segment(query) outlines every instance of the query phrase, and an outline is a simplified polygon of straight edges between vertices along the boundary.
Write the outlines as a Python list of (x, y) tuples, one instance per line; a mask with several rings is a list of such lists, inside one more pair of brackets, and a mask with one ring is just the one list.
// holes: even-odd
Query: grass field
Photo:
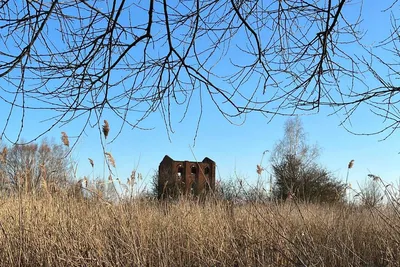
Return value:
[(168, 204), (147, 200), (116, 204), (75, 199), (66, 196), (50, 197), (17, 196), (0, 200), (0, 266), (7, 266), (400, 266), (400, 221), (396, 207), (365, 209), (343, 206), (323, 206), (308, 204), (297, 204), (293, 201), (285, 204), (257, 204), (233, 205), (226, 202), (216, 201), (200, 204), (190, 201), (182, 201)]

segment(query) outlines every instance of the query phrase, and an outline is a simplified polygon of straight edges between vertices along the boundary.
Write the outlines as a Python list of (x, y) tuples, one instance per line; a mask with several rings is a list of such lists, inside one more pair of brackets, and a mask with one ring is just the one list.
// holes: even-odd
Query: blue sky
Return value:
[[(136, 169), (149, 181), (158, 167), (159, 163), (166, 154), (175, 159), (184, 160), (201, 160), (207, 156), (217, 162), (218, 178), (227, 179), (237, 174), (251, 183), (257, 180), (256, 165), (260, 163), (263, 151), (272, 150), (275, 143), (282, 138), (286, 117), (275, 117), (270, 123), (262, 114), (252, 113), (247, 115), (243, 125), (237, 126), (230, 124), (218, 111), (211, 101), (206, 100), (195, 146), (193, 147), (199, 109), (192, 108), (183, 122), (179, 124), (179, 108), (173, 120), (174, 131), (169, 140), (160, 112), (154, 112), (141, 126), (151, 128), (151, 130), (132, 129), (125, 127), (120, 136), (112, 143), (107, 145), (107, 150), (113, 154), (116, 162), (118, 176), (123, 180), (129, 177), (132, 170)], [(325, 106), (318, 114), (301, 117), (311, 145), (316, 143), (323, 149), (318, 162), (328, 169), (338, 178), (344, 180), (346, 175), (348, 162), (354, 158), (355, 163), (350, 175), (350, 181), (353, 185), (363, 183), (369, 173), (381, 176), (385, 181), (396, 183), (400, 177), (400, 156), (399, 135), (397, 131), (385, 141), (378, 141), (385, 136), (355, 136), (339, 125), (343, 117), (336, 115), (327, 116), (333, 111)], [(92, 176), (88, 158), (92, 158), (95, 163), (95, 176), (103, 176), (103, 159), (99, 133), (97, 128), (92, 129), (88, 128), (77, 144), (72, 155), (78, 165), (78, 177)], [(368, 30), (365, 39), (366, 44), (381, 40), (388, 31), (388, 15), (379, 12), (384, 6), (376, 6), (375, 1), (366, 1), (362, 16), (364, 20), (362, 28)], [(29, 140), (45, 130), (52, 122), (39, 122), (52, 115), (43, 111), (31, 111), (27, 113), (22, 137)], [(383, 121), (372, 114), (365, 108), (361, 108), (351, 119), (352, 125), (351, 130), (358, 132), (374, 131), (382, 127)], [(78, 119), (62, 127), (57, 127), (48, 133), (47, 137), (60, 141), (61, 131), (67, 132), (72, 142), (81, 129), (82, 121)], [(16, 111), (7, 130), (7, 136), (15, 137), (19, 129), (20, 111)], [(114, 137), (121, 122), (109, 113), (105, 112), (103, 118), (109, 121), (111, 128), (109, 139)], [(1, 112), (0, 117), (0, 126), (3, 127), (8, 112)], [(358, 8), (355, 4), (354, 9), (350, 6), (345, 6), (345, 12), (352, 12)], [(268, 153), (263, 162), (263, 166), (269, 168)], [(0, 106), (2, 110), (8, 110), (8, 106), (1, 101)], [(218, 68), (229, 70), (229, 65), (226, 63)], [(265, 173), (263, 178), (267, 178)]]

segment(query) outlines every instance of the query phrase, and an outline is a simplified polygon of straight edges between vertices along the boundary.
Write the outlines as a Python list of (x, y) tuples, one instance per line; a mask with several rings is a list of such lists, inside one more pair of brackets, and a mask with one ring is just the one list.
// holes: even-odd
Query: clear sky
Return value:
[[(132, 170), (137, 169), (149, 182), (165, 154), (177, 160), (201, 160), (206, 156), (214, 160), (217, 164), (218, 178), (227, 179), (237, 174), (252, 184), (257, 178), (256, 165), (260, 163), (263, 151), (272, 150), (274, 145), (283, 135), (285, 117), (276, 117), (269, 123), (265, 117), (256, 113), (248, 114), (243, 125), (237, 126), (230, 124), (218, 111), (211, 101), (206, 100), (195, 146), (193, 146), (198, 116), (197, 109), (190, 110), (186, 119), (180, 124), (178, 116), (174, 119), (174, 132), (168, 137), (160, 112), (153, 113), (141, 126), (151, 128), (151, 130), (132, 129), (125, 127), (121, 134), (113, 143), (107, 144), (107, 151), (111, 152), (116, 162), (118, 175), (122, 181), (128, 178)], [(316, 115), (301, 116), (310, 144), (316, 143), (323, 149), (318, 162), (328, 169), (338, 178), (344, 180), (346, 176), (348, 162), (354, 158), (355, 162), (349, 179), (352, 184), (363, 183), (369, 173), (381, 176), (384, 181), (396, 183), (400, 177), (400, 151), (398, 131), (385, 141), (378, 141), (385, 136), (355, 136), (339, 125), (343, 118), (337, 115), (327, 116), (333, 111), (326, 106)], [(103, 176), (103, 159), (99, 133), (97, 128), (92, 129), (88, 128), (77, 144), (72, 155), (78, 166), (78, 177), (92, 176), (88, 158), (92, 158), (95, 163), (95, 176)], [(384, 6), (376, 6), (376, 1), (366, 1), (362, 13), (363, 22), (362, 28), (366, 30), (365, 42), (371, 44), (382, 39), (388, 31), (389, 16), (380, 12)], [(352, 117), (350, 130), (361, 132), (377, 130), (383, 125), (382, 120), (372, 114), (366, 109), (361, 109)], [(44, 112), (33, 111), (26, 114), (26, 123), (21, 137), (31, 139), (46, 129), (51, 122), (40, 122), (52, 115)], [(62, 127), (57, 127), (48, 133), (47, 137), (60, 140), (62, 130), (67, 132), (73, 142), (82, 125), (82, 121), (77, 120)], [(111, 129), (109, 137), (110, 141), (116, 134), (121, 121), (106, 112), (102, 118), (109, 121)], [(21, 113), (16, 111), (7, 130), (7, 136), (15, 136), (19, 128), (18, 120)], [(2, 101), (0, 105), (2, 111), (0, 115), (0, 126), (4, 127), (9, 107)], [(268, 153), (263, 162), (263, 166), (269, 170)], [(352, 7), (345, 6), (345, 12), (352, 12)], [(228, 64), (219, 68), (230, 68)], [(267, 172), (262, 176), (267, 180)]]

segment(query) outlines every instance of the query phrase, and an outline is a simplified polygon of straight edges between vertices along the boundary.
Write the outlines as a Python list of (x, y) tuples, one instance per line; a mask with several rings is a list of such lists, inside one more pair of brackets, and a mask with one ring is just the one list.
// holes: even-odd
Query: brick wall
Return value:
[(215, 162), (208, 158), (205, 158), (202, 162), (184, 161), (176, 161), (166, 155), (159, 165), (158, 190), (158, 198), (175, 197), (179, 194), (183, 194), (187, 195), (191, 194), (198, 196), (206, 193), (211, 190), (215, 190), (215, 170), (216, 166)]

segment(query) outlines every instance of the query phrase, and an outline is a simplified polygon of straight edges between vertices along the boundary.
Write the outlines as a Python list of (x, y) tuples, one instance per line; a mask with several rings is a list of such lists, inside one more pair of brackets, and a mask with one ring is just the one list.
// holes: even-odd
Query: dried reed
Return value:
[(261, 175), (263, 170), (265, 169), (263, 168), (259, 165), (257, 165), (257, 170), (256, 171), (258, 175)]
[(135, 181), (136, 175), (136, 171), (134, 170), (132, 170), (131, 174), (127, 181), (128, 184), (132, 186), (133, 186)]
[(88, 179), (85, 175), (83, 181), (85, 187), (87, 188), (88, 186)]
[(111, 153), (109, 152), (105, 152), (105, 154), (109, 163), (115, 168), (116, 166), (115, 161)]
[(110, 129), (110, 128), (109, 124), (107, 120), (104, 120), (104, 126), (103, 124), (102, 129), (105, 139), (107, 139)]
[(351, 160), (348, 165), (348, 169), (351, 169), (352, 168), (354, 164), (354, 160)]
[(373, 179), (373, 181), (378, 181), (382, 179), (378, 176), (373, 174), (368, 174), (368, 178), (369, 177)]
[(94, 161), (90, 158), (88, 158), (90, 164), (93, 169), (94, 167)]
[(4, 147), (0, 155), (0, 162), (4, 164), (5, 163), (7, 159), (7, 155), (8, 151), (7, 147)]
[[(344, 189), (346, 194), (347, 190), (347, 189), (351, 189), (351, 184), (348, 183), (349, 174), (350, 170), (353, 166), (354, 164), (354, 160), (351, 160), (348, 164), (348, 168), (346, 178), (346, 185)], [(349, 191), (348, 200), (350, 200), (350, 193)]]
[[(177, 266), (312, 266), (399, 266), (400, 251), (397, 244), (400, 237), (398, 216), (387, 209), (379, 210), (348, 209), (342, 206), (323, 206), (308, 204), (298, 204), (294, 210), (295, 201), (280, 205), (269, 203), (262, 205), (232, 205), (224, 202), (206, 203), (200, 205), (184, 200), (174, 203), (161, 203), (143, 200), (109, 205), (104, 201), (93, 200), (84, 202), (77, 198), (54, 195), (52, 202), (46, 197), (24, 196), (20, 199), (11, 197), (3, 200), (0, 206), (0, 266)], [(23, 217), (19, 216), (22, 205)]]
[(69, 143), (70, 145), (68, 136), (65, 132), (61, 132), (62, 136), (61, 138), (62, 142), (65, 146), (69, 147)]

